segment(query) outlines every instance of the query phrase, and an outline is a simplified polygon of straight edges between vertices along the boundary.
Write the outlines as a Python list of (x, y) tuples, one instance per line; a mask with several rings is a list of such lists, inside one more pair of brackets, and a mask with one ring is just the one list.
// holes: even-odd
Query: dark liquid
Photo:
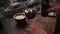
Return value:
[(35, 13), (28, 12), (30, 13), (25, 13), (26, 17), (29, 19), (33, 19), (35, 17), (36, 13), (34, 12)]

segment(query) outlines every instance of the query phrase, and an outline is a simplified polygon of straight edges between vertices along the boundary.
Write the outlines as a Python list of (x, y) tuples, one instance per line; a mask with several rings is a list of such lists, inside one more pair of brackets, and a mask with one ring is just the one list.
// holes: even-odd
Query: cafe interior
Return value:
[(60, 34), (60, 22), (59, 24), (60, 20), (59, 22), (60, 18), (59, 16), (60, 16), (59, 8), (60, 10), (60, 0), (0, 0), (0, 34)]

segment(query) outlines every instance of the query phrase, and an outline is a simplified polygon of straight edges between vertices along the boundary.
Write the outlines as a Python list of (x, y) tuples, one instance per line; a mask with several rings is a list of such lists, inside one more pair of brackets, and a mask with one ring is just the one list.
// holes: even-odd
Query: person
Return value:
[(29, 26), (30, 34), (47, 34), (47, 32), (42, 28), (38, 26), (35, 22), (30, 20), (29, 22), (31, 23)]
[[(51, 7), (46, 10), (49, 11), (56, 11), (57, 15), (57, 21), (55, 30), (54, 34), (60, 34), (60, 5), (57, 5), (59, 4), (52, 2), (54, 3), (49, 3), (49, 4)], [(38, 25), (33, 22), (30, 26), (30, 32), (34, 34), (47, 34), (47, 32), (42, 29), (43, 28), (38, 27)]]
[(49, 11), (58, 11), (60, 9), (60, 5), (56, 4), (58, 3), (53, 2), (48, 4), (50, 5), (50, 8), (46, 9)]
[(54, 34), (60, 34), (60, 5), (56, 3), (52, 2), (54, 3), (50, 3), (51, 8), (46, 9), (49, 11), (56, 11), (57, 17), (57, 21), (55, 30)]

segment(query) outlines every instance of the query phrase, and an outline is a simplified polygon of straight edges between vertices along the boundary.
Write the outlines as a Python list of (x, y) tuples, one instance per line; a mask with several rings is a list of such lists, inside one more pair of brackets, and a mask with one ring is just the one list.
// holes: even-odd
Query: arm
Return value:
[(56, 3), (51, 3), (49, 4), (51, 8), (46, 9), (49, 11), (60, 11), (60, 5), (59, 5)]
[(44, 29), (39, 27), (35, 22), (31, 22), (31, 25), (29, 25), (30, 29), (30, 34), (47, 34), (47, 33)]

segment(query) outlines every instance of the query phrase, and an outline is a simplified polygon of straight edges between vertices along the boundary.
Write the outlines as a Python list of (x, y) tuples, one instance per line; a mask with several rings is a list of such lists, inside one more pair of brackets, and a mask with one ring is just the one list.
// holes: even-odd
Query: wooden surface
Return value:
[[(55, 29), (56, 22), (56, 18), (52, 17), (43, 17), (39, 14), (38, 13), (34, 19), (31, 19), (37, 23), (35, 24), (37, 24), (42, 28), (49, 34), (53, 34)], [(4, 27), (0, 34), (21, 34), (21, 31), (17, 29), (16, 28), (16, 21), (12, 18), (6, 18), (6, 16), (2, 21), (2, 25), (3, 23)], [(31, 34), (29, 32), (25, 30), (24, 33), (22, 33), (23, 34)]]

